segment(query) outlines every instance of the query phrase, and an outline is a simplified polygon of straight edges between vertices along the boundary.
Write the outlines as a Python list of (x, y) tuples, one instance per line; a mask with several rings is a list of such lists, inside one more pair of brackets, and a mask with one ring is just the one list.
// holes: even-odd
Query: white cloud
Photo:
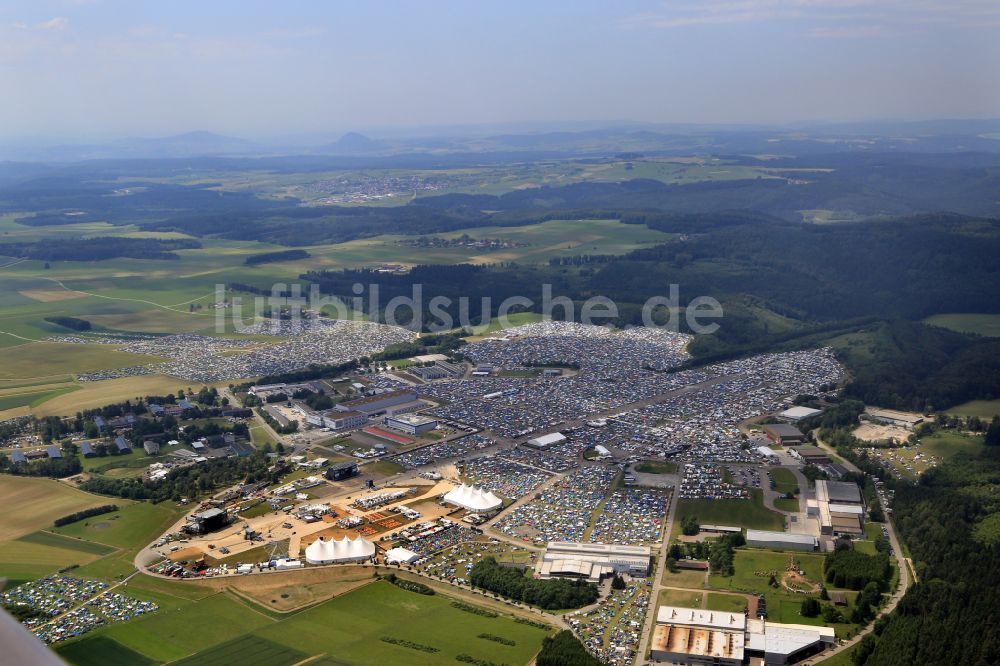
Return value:
[(732, 24), (783, 21), (797, 21), (818, 26), (804, 31), (811, 36), (855, 38), (883, 36), (900, 25), (952, 24), (967, 27), (994, 27), (1000, 18), (1000, 3), (995, 0), (953, 0), (949, 2), (938, 0), (670, 0), (663, 2), (659, 11), (628, 16), (619, 21), (623, 27), (669, 29)]
[(58, 16), (39, 24), (34, 27), (39, 30), (61, 30), (67, 27), (69, 23), (68, 19), (64, 17), (58, 17)]

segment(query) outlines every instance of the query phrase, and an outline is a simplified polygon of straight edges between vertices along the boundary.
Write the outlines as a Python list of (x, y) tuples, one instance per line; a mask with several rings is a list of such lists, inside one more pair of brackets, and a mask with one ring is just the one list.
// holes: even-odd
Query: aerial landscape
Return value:
[(1000, 306), (1000, 7), (978, 0), (938, 3), (768, 0), (594, 3), (162, 3), (40, 1), (0, 9), (0, 199), (0, 664), (327, 666), (923, 665), (1000, 663)]

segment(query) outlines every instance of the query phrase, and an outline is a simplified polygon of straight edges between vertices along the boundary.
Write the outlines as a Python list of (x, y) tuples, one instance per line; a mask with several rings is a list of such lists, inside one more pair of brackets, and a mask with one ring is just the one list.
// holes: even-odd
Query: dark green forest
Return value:
[(997, 540), (988, 538), (997, 525), (996, 517), (1000, 508), (1000, 451), (988, 449), (979, 457), (958, 456), (939, 468), (926, 472), (917, 485), (898, 484), (893, 505), (895, 522), (913, 557), (919, 582), (909, 589), (894, 613), (876, 624), (874, 636), (859, 647), (855, 662), (863, 666), (908, 666), (914, 664), (946, 664), (984, 666), (1000, 663), (1000, 604), (994, 591), (1000, 588), (1000, 547)]

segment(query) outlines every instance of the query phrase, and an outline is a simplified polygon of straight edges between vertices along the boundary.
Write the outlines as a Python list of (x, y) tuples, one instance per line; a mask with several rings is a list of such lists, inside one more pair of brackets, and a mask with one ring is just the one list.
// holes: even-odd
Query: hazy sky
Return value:
[(403, 126), (569, 120), (633, 120), (663, 122), (766, 122), (895, 118), (1000, 117), (1000, 0), (676, 0), (657, 2), (567, 0), (520, 2), (413, 0), (408, 2), (160, 0), (6, 0), (0, 4), (0, 134), (81, 137), (164, 134), (201, 129), (246, 136)]

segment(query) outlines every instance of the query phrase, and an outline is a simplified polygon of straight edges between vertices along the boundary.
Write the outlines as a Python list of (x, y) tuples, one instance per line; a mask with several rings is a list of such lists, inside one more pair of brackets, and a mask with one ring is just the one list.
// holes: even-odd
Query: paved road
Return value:
[[(891, 520), (887, 520), (886, 524), (890, 542), (898, 568), (900, 577), (898, 586), (889, 599), (880, 609), (876, 619), (893, 611), (912, 583), (909, 569), (894, 527)], [(808, 661), (804, 662), (805, 666), (818, 663), (853, 647), (866, 635), (874, 629), (874, 620), (851, 639)], [(885, 516), (889, 516), (887, 503), (879, 495), (879, 501)], [(853, 471), (859, 471), (856, 466), (844, 459), (844, 466)], [(828, 446), (817, 440), (822, 447), (830, 450)]]
[(660, 591), (669, 587), (663, 585), (663, 579), (666, 566), (666, 561), (671, 539), (672, 526), (679, 499), (678, 489), (675, 485), (671, 497), (671, 501), (664, 527), (664, 533), (657, 557), (657, 564), (645, 619), (637, 648), (636, 665), (646, 663), (645, 656), (647, 649), (647, 645), (651, 637), (655, 620), (655, 615)]

